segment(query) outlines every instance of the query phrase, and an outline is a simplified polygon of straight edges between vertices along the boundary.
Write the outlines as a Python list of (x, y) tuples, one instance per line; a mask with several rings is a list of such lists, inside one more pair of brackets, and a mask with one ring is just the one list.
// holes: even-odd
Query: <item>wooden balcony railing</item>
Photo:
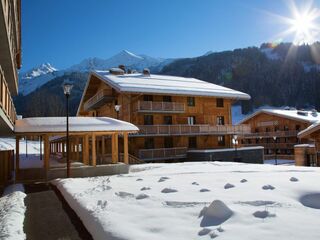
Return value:
[(95, 95), (89, 99), (84, 103), (84, 110), (87, 111), (94, 109), (95, 109), (101, 106), (105, 103), (107, 102), (111, 102), (114, 98), (110, 93), (110, 90), (106, 89), (100, 89)]
[(289, 130), (291, 131), (285, 131), (267, 132), (259, 132), (251, 133), (243, 135), (243, 138), (271, 138), (275, 136), (278, 137), (296, 137), (299, 131), (293, 130)]
[(11, 123), (14, 124), (14, 123), (16, 119), (16, 111), (11, 95), (9, 90), (8, 85), (4, 76), (4, 74), (0, 65), (0, 106), (4, 112)]
[(292, 149), (295, 147), (293, 146), (297, 144), (298, 143), (252, 143), (248, 144), (241, 144), (246, 147), (257, 146), (263, 146), (264, 148), (271, 149)]
[(140, 130), (136, 135), (138, 136), (142, 136), (175, 135), (206, 135), (210, 134), (215, 135), (232, 135), (236, 134), (240, 135), (249, 133), (251, 129), (249, 125), (215, 125), (217, 126), (202, 124), (196, 125), (137, 125)]
[(139, 158), (146, 161), (157, 160), (174, 159), (185, 158), (187, 154), (187, 148), (185, 147), (177, 147), (175, 148), (168, 148), (148, 149), (140, 149), (139, 152)]
[(136, 111), (141, 112), (166, 112), (177, 113), (181, 113), (185, 112), (185, 105), (184, 103), (174, 102), (164, 102), (144, 101), (138, 101), (136, 104), (135, 109)]

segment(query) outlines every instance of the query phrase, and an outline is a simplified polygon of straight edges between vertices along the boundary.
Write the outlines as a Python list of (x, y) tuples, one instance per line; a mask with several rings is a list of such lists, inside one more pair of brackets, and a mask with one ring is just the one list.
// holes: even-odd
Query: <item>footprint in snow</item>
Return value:
[(159, 182), (163, 182), (171, 178), (166, 177), (162, 177), (157, 181)]
[(198, 232), (198, 233), (199, 236), (203, 236), (209, 234), (211, 231), (212, 230), (208, 228), (204, 228), (202, 229)]
[(149, 187), (143, 187), (139, 190), (144, 191), (152, 189)]
[(269, 211), (263, 210), (265, 211), (257, 211), (253, 213), (253, 215), (254, 217), (264, 219), (270, 217), (276, 217), (276, 216), (275, 214), (271, 214)]
[(245, 179), (243, 179), (239, 182), (244, 183), (248, 181)]
[(298, 182), (300, 180), (294, 177), (291, 177), (290, 180), (292, 182)]
[(171, 193), (178, 192), (176, 189), (166, 188), (165, 188), (160, 192), (165, 193)]
[(210, 190), (205, 188), (203, 188), (199, 190), (201, 191), (199, 192), (210, 192)]
[(192, 182), (192, 185), (200, 185), (196, 182)]
[(143, 181), (143, 179), (139, 178), (137, 179), (135, 180), (137, 181)]
[(134, 194), (126, 192), (121, 192), (123, 191), (115, 193), (116, 195), (122, 198), (130, 197), (134, 197)]
[(136, 197), (137, 200), (146, 199), (144, 198), (149, 198), (149, 195), (145, 194), (140, 194)]
[(224, 187), (224, 189), (234, 188), (235, 186), (233, 184), (227, 183)]
[(265, 185), (261, 188), (264, 190), (273, 190), (276, 188), (271, 185)]

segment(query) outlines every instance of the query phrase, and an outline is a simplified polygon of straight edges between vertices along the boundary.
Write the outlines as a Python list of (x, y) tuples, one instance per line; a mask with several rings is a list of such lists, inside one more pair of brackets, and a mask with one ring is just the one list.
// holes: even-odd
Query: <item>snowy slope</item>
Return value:
[(32, 69), (24, 73), (20, 73), (19, 76), (19, 93), (23, 95), (26, 95), (32, 92), (57, 76), (61, 75), (61, 73), (49, 63), (44, 63), (39, 66)]
[(279, 166), (218, 162), (190, 163), (164, 164), (148, 164), (132, 166), (129, 174), (106, 177), (85, 178), (56, 180), (55, 183), (69, 204), (76, 212), (94, 239), (122, 239), (135, 240), (142, 239), (163, 240), (210, 239), (215, 238), (223, 240), (276, 240), (280, 239), (293, 240), (307, 239), (312, 240), (320, 239), (320, 190), (315, 182), (320, 182), (320, 169), (309, 167)]

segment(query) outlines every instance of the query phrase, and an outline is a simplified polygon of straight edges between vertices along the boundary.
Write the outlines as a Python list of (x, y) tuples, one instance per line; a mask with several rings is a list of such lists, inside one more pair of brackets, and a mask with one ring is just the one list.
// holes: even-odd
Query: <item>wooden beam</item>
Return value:
[(44, 167), (47, 172), (49, 170), (50, 162), (49, 164), (50, 158), (50, 150), (49, 137), (48, 135), (44, 135), (43, 139), (44, 141)]
[(102, 150), (100, 151), (102, 151), (102, 155), (105, 155), (106, 151), (105, 153), (105, 138), (103, 135), (101, 138), (102, 144), (102, 148), (101, 146)]
[(96, 166), (96, 138), (95, 134), (92, 134), (92, 166)]
[(125, 164), (129, 164), (128, 148), (128, 133), (124, 133), (123, 136), (123, 146), (124, 152), (123, 154), (124, 158), (124, 162)]
[(112, 163), (117, 163), (118, 161), (118, 134), (113, 134), (112, 137)]
[(80, 157), (79, 149), (79, 145), (80, 145), (79, 141), (79, 137), (76, 137), (75, 141), (76, 143), (76, 161), (80, 161), (79, 155)]
[(20, 137), (18, 136), (16, 136), (16, 154), (15, 156), (16, 164), (15, 168), (16, 166), (15, 170), (16, 168), (16, 173), (20, 172), (19, 171), (20, 165), (19, 156), (20, 152), (19, 149)]

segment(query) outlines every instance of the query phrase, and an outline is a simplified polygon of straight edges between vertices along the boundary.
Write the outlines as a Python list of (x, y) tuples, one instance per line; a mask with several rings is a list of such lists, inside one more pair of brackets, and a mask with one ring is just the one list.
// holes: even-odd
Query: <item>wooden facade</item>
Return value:
[(241, 146), (263, 146), (265, 149), (265, 159), (272, 159), (276, 158), (281, 159), (294, 159), (294, 146), (303, 143), (307, 143), (308, 141), (304, 139), (300, 139), (297, 137), (298, 133), (312, 124), (312, 122), (305, 121), (297, 119), (289, 118), (285, 115), (281, 116), (262, 111), (257, 114), (253, 115), (240, 123), (249, 124), (251, 128), (251, 133), (242, 136), (240, 142)]
[[(241, 134), (244, 132), (249, 132), (248, 126), (232, 126), (231, 111), (231, 106), (234, 100), (227, 98), (223, 98), (166, 94), (162, 94), (160, 90), (155, 94), (122, 92), (115, 89), (95, 75), (91, 75), (78, 110), (78, 116), (105, 116), (117, 118), (135, 124), (141, 130), (136, 134), (131, 134), (129, 140), (129, 153), (134, 156), (142, 160), (149, 161), (169, 160), (169, 161), (186, 158), (187, 149), (202, 149), (225, 148), (232, 147), (231, 140), (233, 134)], [(121, 105), (119, 113), (114, 110), (116, 105)]]

